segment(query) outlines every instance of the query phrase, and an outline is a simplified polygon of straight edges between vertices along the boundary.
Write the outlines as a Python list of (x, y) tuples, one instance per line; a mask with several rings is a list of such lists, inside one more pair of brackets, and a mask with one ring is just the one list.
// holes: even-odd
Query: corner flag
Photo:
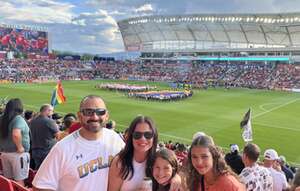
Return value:
[(252, 134), (251, 118), (251, 108), (249, 108), (249, 110), (247, 112), (244, 116), (241, 122), (240, 121), (240, 126), (243, 130), (242, 135), (242, 137), (245, 142), (249, 142), (253, 140), (252, 136), (253, 132)]

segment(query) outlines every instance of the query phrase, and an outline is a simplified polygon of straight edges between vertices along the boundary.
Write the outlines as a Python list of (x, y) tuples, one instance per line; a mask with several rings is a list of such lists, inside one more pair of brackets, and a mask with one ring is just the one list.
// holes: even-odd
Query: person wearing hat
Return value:
[(279, 155), (279, 159), (278, 161), (281, 167), (281, 168), (285, 175), (288, 182), (290, 182), (292, 179), (293, 181), (294, 175), (292, 171), (286, 163), (286, 159), (285, 157), (281, 155), (280, 157)]
[[(289, 186), (287, 182), (286, 178), (283, 172), (282, 172), (278, 163), (279, 158), (277, 152), (273, 149), (267, 149), (264, 153), (264, 167), (266, 167), (270, 172), (273, 178), (273, 191), (285, 191), (289, 190)], [(277, 170), (274, 169), (276, 168)], [(279, 166), (279, 170), (278, 168)]]
[(225, 160), (226, 162), (237, 175), (239, 175), (245, 167), (243, 162), (242, 159), (241, 155), (239, 153), (239, 148), (237, 144), (231, 144), (230, 147), (230, 153), (227, 153), (225, 156)]
[(40, 115), (33, 119), (30, 123), (30, 127), (32, 139), (32, 157), (34, 161), (35, 165), (35, 169), (38, 169), (41, 164), (51, 149), (57, 141), (60, 135), (60, 132), (58, 126), (54, 120), (50, 118), (52, 116), (53, 112), (53, 107), (49, 104), (45, 104), (41, 106), (40, 111)]

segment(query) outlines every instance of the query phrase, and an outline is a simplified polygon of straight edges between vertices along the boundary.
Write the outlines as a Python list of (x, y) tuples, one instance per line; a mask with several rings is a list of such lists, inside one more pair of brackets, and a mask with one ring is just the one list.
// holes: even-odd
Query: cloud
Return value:
[(64, 3), (58, 2), (51, 0), (23, 0), (17, 0), (15, 1), (7, 1), (1, 2), (0, 7), (0, 12), (4, 20), (23, 21), (28, 21), (36, 23), (67, 23), (71, 22), (73, 16), (72, 9), (75, 6), (69, 3)]
[(136, 9), (135, 8), (135, 12), (149, 12), (153, 11), (152, 5), (150, 4), (146, 4), (142, 6), (141, 6)]
[(219, 13), (258, 13), (300, 12), (299, 2), (292, 0), (231, 0), (190, 0), (186, 1), (178, 0), (105, 0), (88, 0), (84, 1), (62, 0), (1, 0), (0, 7), (0, 21), (9, 24), (21, 24), (48, 27), (53, 49), (80, 52), (101, 53), (113, 51), (124, 51), (122, 38), (117, 25), (117, 21), (124, 19), (140, 16), (149, 15), (180, 15), (184, 14)]

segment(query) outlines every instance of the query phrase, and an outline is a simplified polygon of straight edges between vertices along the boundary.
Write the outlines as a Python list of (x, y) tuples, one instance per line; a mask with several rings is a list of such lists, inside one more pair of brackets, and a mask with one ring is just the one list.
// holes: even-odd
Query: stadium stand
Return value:
[(14, 189), (10, 179), (3, 177), (5, 176), (0, 175), (0, 188), (6, 191), (14, 191)]

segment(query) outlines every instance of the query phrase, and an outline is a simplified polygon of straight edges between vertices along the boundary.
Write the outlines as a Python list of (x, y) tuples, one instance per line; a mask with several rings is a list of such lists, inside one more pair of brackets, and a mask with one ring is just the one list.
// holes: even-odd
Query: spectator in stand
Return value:
[(155, 191), (169, 191), (170, 189), (170, 185), (171, 179), (175, 176), (178, 171), (178, 164), (176, 156), (174, 152), (168, 149), (164, 148), (165, 149), (158, 150), (155, 155), (153, 159), (151, 160), (150, 167), (151, 174), (150, 176), (152, 180), (152, 190)]
[(69, 132), (69, 127), (70, 129), (71, 125), (77, 121), (77, 118), (75, 114), (73, 113), (69, 113), (65, 115), (63, 119), (63, 126), (62, 130), (65, 131)]
[(241, 173), (244, 168), (245, 167), (243, 162), (242, 159), (241, 155), (239, 153), (239, 148), (237, 144), (231, 144), (230, 147), (230, 153), (227, 153), (225, 156), (225, 160), (227, 164), (228, 165), (229, 165), (234, 172), (238, 175)]
[(62, 126), (62, 120), (60, 120), (64, 117), (62, 116), (58, 113), (53, 113), (51, 117), (51, 119), (53, 119), (57, 125), (59, 130), (61, 130)]
[(264, 154), (264, 167), (266, 167), (270, 172), (272, 176), (273, 180), (273, 191), (287, 191), (289, 188), (286, 178), (283, 172), (281, 171), (279, 163), (277, 161), (279, 158), (277, 152), (273, 149), (267, 149)]
[(286, 164), (286, 159), (285, 157), (281, 155), (282, 156), (280, 156), (278, 161), (281, 167), (281, 168), (285, 175), (288, 182), (292, 181), (294, 177), (294, 175), (292, 171)]
[[(155, 156), (158, 138), (157, 130), (154, 123), (150, 117), (140, 115), (135, 118), (131, 123), (129, 127), (128, 133), (128, 137), (126, 143), (125, 148), (113, 159), (109, 173), (109, 182), (108, 191), (128, 191), (140, 189), (143, 183), (143, 179), (146, 175), (149, 176), (151, 172), (146, 171), (146, 167), (150, 166), (151, 159)], [(173, 186), (180, 187), (180, 177), (176, 176), (172, 179), (172, 189), (174, 189)]]
[(93, 191), (97, 190), (102, 191), (106, 191), (108, 182), (108, 174), (110, 166), (110, 162), (115, 155), (124, 147), (124, 142), (115, 132), (105, 128), (106, 122), (108, 121), (109, 115), (105, 103), (99, 96), (90, 95), (82, 99), (78, 114), (78, 118), (82, 127), (77, 131), (57, 143), (52, 149), (40, 167), (33, 181), (34, 191), (50, 190), (69, 191)]
[[(32, 120), (33, 119), (35, 114), (34, 113), (34, 112), (30, 110), (26, 110), (24, 113), (24, 117), (28, 125), (29, 125)], [(30, 168), (35, 169), (34, 159), (33, 161), (32, 158), (32, 138), (31, 138), (30, 139), (30, 151), (29, 149), (30, 157)], [(29, 131), (30, 137), (31, 137), (31, 131), (30, 133)]]
[(5, 177), (13, 179), (19, 183), (19, 184), (24, 185), (24, 179), (28, 178), (30, 155), (29, 156), (30, 143), (29, 128), (25, 120), (22, 116), (23, 110), (23, 105), (20, 99), (16, 98), (8, 101), (3, 114), (0, 118), (0, 144), (1, 160), (3, 169), (3, 173)]
[(59, 137), (60, 134), (59, 129), (55, 121), (49, 118), (52, 116), (53, 112), (53, 108), (50, 104), (45, 104), (41, 106), (40, 111), (40, 115), (31, 121), (30, 126), (32, 141), (32, 157), (34, 161), (35, 165), (35, 169), (38, 169), (43, 161), (54, 145)]
[(182, 165), (186, 166), (187, 162), (187, 150), (184, 144), (180, 143), (179, 145), (178, 143), (175, 153), (177, 158), (180, 165)]
[(296, 172), (295, 176), (294, 177), (292, 185), (290, 191), (300, 191), (300, 170), (299, 168)]
[(260, 153), (260, 149), (257, 145), (252, 143), (248, 143), (244, 148), (243, 152), (243, 156), (242, 158), (245, 165), (245, 167), (242, 171), (239, 176), (241, 180), (245, 185), (247, 191), (273, 191), (273, 179), (270, 172), (264, 167), (261, 166), (256, 163), (259, 157)]
[(65, 137), (69, 134), (69, 129), (73, 123), (75, 123), (77, 119), (76, 115), (72, 113), (69, 113), (65, 115), (63, 119), (63, 125), (61, 129), (62, 131), (61, 135), (59, 136), (59, 140), (63, 139)]
[(215, 191), (219, 190), (226, 191), (244, 191), (245, 189), (244, 185), (241, 183), (235, 173), (230, 170), (229, 166), (227, 166), (225, 161), (223, 157), (222, 151), (215, 145), (213, 139), (205, 134), (204, 136), (200, 136), (194, 139), (188, 153), (188, 170), (189, 174), (188, 181), (188, 186), (191, 191)]
[(34, 113), (32, 110), (26, 110), (24, 113), (24, 117), (27, 123), (28, 125), (34, 117), (35, 114)]
[(106, 125), (107, 130), (108, 129), (115, 130), (116, 124), (116, 122), (112, 120), (110, 120)]
[(81, 128), (81, 126), (80, 122), (76, 122), (72, 123), (72, 124), (69, 129), (69, 134), (74, 133), (72, 132), (76, 131)]

